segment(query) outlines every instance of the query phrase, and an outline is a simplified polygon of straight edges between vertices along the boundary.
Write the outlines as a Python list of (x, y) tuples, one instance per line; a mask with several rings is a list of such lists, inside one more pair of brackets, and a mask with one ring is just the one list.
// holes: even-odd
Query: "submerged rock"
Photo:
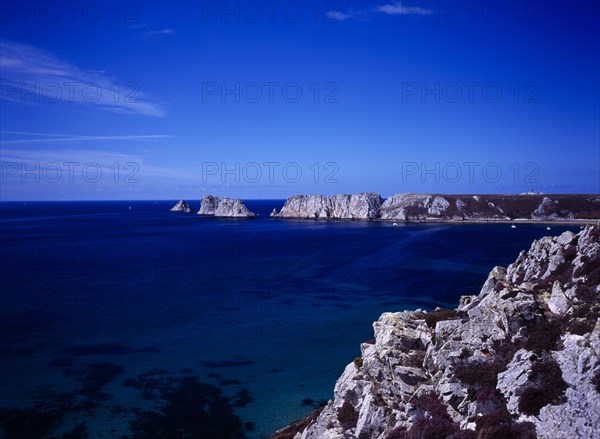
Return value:
[(211, 195), (205, 195), (202, 199), (200, 208), (197, 215), (221, 217), (234, 217), (238, 218), (249, 217), (255, 217), (256, 215), (247, 208), (240, 199), (232, 199), (227, 197), (221, 198)]
[(192, 213), (192, 209), (191, 208), (185, 200), (180, 200), (177, 204), (170, 209), (171, 212)]
[[(589, 226), (576, 235), (569, 232), (558, 237), (545, 237), (536, 241), (507, 268), (497, 267), (491, 271), (479, 295), (461, 298), (461, 304), (456, 310), (410, 311), (383, 314), (374, 325), (375, 341), (361, 344), (361, 359), (349, 364), (335, 385), (333, 398), (308, 425), (296, 430), (295, 439), (317, 439), (422, 437), (449, 438), (467, 437), (562, 438), (599, 438), (600, 423), (600, 226)], [(439, 200), (423, 198), (418, 200), (440, 212), (449, 206)]]

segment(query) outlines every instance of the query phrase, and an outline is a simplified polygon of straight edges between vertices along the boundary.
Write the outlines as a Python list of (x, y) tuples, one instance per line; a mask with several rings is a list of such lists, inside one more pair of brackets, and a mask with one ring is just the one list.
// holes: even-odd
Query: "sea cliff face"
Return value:
[(366, 192), (350, 195), (336, 195), (332, 196), (316, 195), (296, 195), (289, 198), (279, 213), (272, 213), (271, 217), (284, 218), (317, 219), (374, 219), (379, 217), (379, 210), (383, 201), (379, 194)]
[(535, 194), (513, 195), (483, 195), (414, 194), (408, 193), (394, 195), (383, 202), (381, 195), (374, 193), (360, 193), (353, 195), (296, 195), (289, 198), (280, 212), (270, 215), (279, 218), (316, 219), (355, 219), (372, 220), (376, 219), (409, 222), (462, 222), (467, 221), (486, 222), (509, 221), (551, 221), (592, 220), (600, 218), (600, 195), (549, 195)]
[(375, 438), (380, 439), (416, 438), (588, 438), (599, 437), (600, 423), (600, 227), (589, 226), (576, 235), (570, 232), (536, 241), (507, 268), (495, 267), (490, 273), (478, 296), (462, 296), (460, 305), (456, 310), (410, 311), (383, 314), (374, 325), (375, 340), (361, 344), (361, 356), (348, 365), (335, 385), (333, 400), (298, 425), (301, 429), (282, 431), (272, 437), (303, 439)]
[(256, 214), (250, 211), (243, 203), (240, 199), (222, 198), (210, 195), (207, 195), (202, 198), (200, 208), (197, 215), (220, 217), (232, 217), (239, 218), (256, 216)]

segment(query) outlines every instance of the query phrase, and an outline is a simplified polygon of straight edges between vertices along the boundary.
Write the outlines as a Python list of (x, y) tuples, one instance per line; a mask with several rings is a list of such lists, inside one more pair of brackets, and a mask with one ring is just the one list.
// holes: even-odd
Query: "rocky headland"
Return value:
[(404, 193), (395, 195), (384, 200), (378, 193), (358, 193), (360, 194), (327, 196), (321, 195), (294, 195), (287, 200), (280, 212), (274, 212), (271, 216), (277, 218), (383, 220), (410, 222), (539, 222), (559, 221), (568, 222), (580, 220), (598, 220), (600, 216), (600, 195), (572, 195), (558, 194), (554, 195), (536, 194), (510, 195), (461, 195)]
[(272, 436), (278, 439), (315, 439), (490, 438), (600, 438), (600, 226), (588, 226), (578, 234), (566, 232), (556, 237), (545, 237), (534, 242), (529, 250), (521, 252), (515, 262), (506, 268), (494, 267), (478, 295), (461, 297), (460, 304), (455, 310), (439, 309), (429, 312), (419, 310), (383, 314), (374, 325), (375, 339), (361, 344), (361, 355), (348, 365), (335, 385), (333, 400), (309, 416)]
[(185, 200), (180, 200), (177, 204), (170, 209), (171, 212), (189, 213), (193, 213), (191, 208)]
[(211, 195), (207, 195), (202, 197), (200, 208), (197, 215), (220, 217), (245, 218), (254, 217), (257, 215), (247, 208), (240, 199), (234, 199), (226, 197), (221, 198)]
[(331, 196), (319, 195), (295, 195), (287, 199), (287, 200), (280, 212), (271, 214), (272, 217), (281, 218), (316, 219), (377, 219), (380, 215), (380, 210), (383, 200), (379, 194), (366, 192), (350, 195), (335, 195)]

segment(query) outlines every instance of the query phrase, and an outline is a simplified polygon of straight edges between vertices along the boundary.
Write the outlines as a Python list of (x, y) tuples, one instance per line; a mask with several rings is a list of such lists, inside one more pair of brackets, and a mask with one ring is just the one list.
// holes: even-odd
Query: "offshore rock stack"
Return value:
[(185, 200), (180, 200), (177, 204), (170, 209), (171, 212), (189, 213), (193, 213), (191, 208)]
[(197, 215), (220, 217), (245, 218), (254, 217), (257, 215), (247, 208), (240, 199), (233, 199), (225, 197), (221, 198), (211, 195), (207, 195), (202, 198), (200, 208)]

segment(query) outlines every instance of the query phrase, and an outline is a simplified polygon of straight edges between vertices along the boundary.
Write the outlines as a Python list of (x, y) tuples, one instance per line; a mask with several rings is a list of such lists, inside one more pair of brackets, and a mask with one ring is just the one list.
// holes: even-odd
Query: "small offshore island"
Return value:
[[(257, 216), (247, 208), (240, 199), (232, 199), (227, 197), (221, 198), (211, 195), (207, 195), (202, 198), (200, 208), (197, 214), (201, 216), (208, 216), (226, 218), (249, 218)], [(193, 210), (185, 200), (180, 200), (170, 211), (175, 212), (191, 214)]]
[[(404, 193), (395, 195), (384, 200), (379, 193), (364, 192), (350, 195), (346, 194), (329, 196), (323, 195), (294, 195), (287, 199), (280, 211), (274, 209), (270, 217), (283, 219), (334, 220), (400, 221), (409, 223), (432, 222), (484, 223), (489, 222), (499, 223), (506, 222), (592, 222), (600, 219), (600, 195), (570, 194), (553, 194), (549, 195), (533, 193), (514, 195), (473, 194), (469, 195), (427, 194)], [(242, 203), (241, 199), (221, 198), (207, 194), (202, 199), (198, 215), (219, 217), (248, 218), (257, 216)], [(192, 209), (184, 200), (180, 200), (170, 211), (192, 213)]]

